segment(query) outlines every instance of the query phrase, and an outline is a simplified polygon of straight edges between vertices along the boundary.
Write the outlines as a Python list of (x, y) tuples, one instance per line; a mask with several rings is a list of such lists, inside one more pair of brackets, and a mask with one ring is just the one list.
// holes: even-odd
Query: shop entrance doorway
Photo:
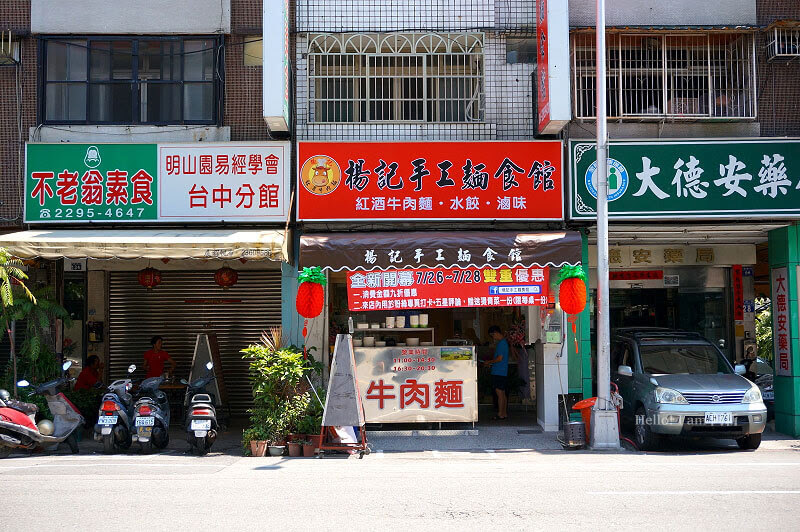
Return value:
[(689, 289), (670, 288), (612, 288), (610, 292), (611, 328), (626, 327), (661, 327), (696, 332), (718, 345), (725, 355), (732, 360), (731, 341), (731, 305), (727, 302), (727, 292), (721, 288)]

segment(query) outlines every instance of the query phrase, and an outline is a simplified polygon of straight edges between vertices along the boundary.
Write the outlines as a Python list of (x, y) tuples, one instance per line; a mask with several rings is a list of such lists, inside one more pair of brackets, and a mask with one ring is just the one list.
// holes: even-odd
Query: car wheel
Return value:
[(750, 434), (746, 436), (736, 439), (736, 441), (740, 449), (745, 450), (753, 450), (758, 449), (762, 440), (762, 436), (761, 432), (756, 434)]
[(652, 432), (650, 426), (647, 422), (646, 410), (641, 406), (636, 410), (635, 419), (635, 433), (636, 443), (639, 449), (643, 451), (650, 451), (655, 450), (658, 448), (660, 441), (660, 437)]

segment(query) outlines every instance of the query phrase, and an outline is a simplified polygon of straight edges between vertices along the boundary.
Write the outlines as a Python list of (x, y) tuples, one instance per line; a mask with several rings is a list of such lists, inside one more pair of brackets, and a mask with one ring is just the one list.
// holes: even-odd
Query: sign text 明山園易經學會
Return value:
[(562, 149), (560, 141), (486, 142), (300, 142), (298, 146), (298, 220), (370, 220), (377, 221), (400, 220), (563, 220)]
[[(614, 141), (609, 144), (608, 177), (608, 210), (610, 219), (674, 219), (750, 217), (759, 218), (784, 218), (800, 216), (800, 140), (775, 139)], [(594, 142), (572, 140), (569, 145), (570, 181), (569, 216), (573, 219), (596, 219), (597, 176), (596, 171), (596, 151)]]
[(202, 222), (207, 221), (285, 221), (288, 211), (288, 177), (289, 144), (277, 142), (247, 144), (229, 143), (141, 144), (130, 143), (118, 144), (29, 143), (26, 148), (25, 203), (25, 223), (147, 222), (170, 221)]
[(349, 272), (347, 276), (348, 303), (350, 311), (421, 309), (479, 307), (524, 306), (546, 306), (549, 302), (549, 269), (545, 267), (514, 267), (453, 268), (434, 268), (362, 271)]

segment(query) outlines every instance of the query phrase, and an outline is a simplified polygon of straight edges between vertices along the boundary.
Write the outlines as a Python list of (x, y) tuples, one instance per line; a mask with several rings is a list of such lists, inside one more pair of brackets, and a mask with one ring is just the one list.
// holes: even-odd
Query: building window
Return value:
[[(607, 38), (607, 114), (609, 118), (678, 118), (697, 119), (754, 118), (756, 111), (755, 88), (755, 52), (753, 34), (716, 33), (694, 34), (652, 34), (609, 34)], [(576, 118), (592, 118), (596, 116), (595, 72), (596, 66), (595, 35), (590, 33), (577, 33), (572, 35), (573, 90), (574, 114)]]
[(256, 35), (248, 35), (244, 37), (243, 50), (243, 64), (247, 67), (259, 67), (263, 66), (263, 37)]
[(316, 123), (347, 122), (479, 122), (484, 120), (483, 33), (433, 34), (402, 33), (398, 34), (311, 34), (308, 41), (309, 101), (309, 121)]
[(221, 92), (219, 71), (217, 63), (219, 40), (215, 37), (204, 38), (200, 37), (184, 38), (160, 37), (130, 39), (99, 37), (84, 39), (48, 38), (43, 40), (44, 68), (44, 85), (42, 110), (44, 123), (89, 124), (213, 124), (217, 121), (218, 96)]
[(522, 63), (529, 64), (537, 64), (537, 54), (536, 39), (532, 37), (530, 38), (513, 38), (509, 37), (506, 41), (506, 62), (509, 64), (518, 64)]

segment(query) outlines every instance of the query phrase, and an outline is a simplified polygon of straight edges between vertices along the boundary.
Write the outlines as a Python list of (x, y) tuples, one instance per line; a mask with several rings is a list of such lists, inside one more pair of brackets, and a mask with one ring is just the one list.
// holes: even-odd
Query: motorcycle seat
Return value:
[(28, 415), (35, 414), (38, 412), (38, 406), (34, 404), (20, 401), (12, 399), (8, 399), (10, 400), (5, 401), (8, 407), (12, 408)]

